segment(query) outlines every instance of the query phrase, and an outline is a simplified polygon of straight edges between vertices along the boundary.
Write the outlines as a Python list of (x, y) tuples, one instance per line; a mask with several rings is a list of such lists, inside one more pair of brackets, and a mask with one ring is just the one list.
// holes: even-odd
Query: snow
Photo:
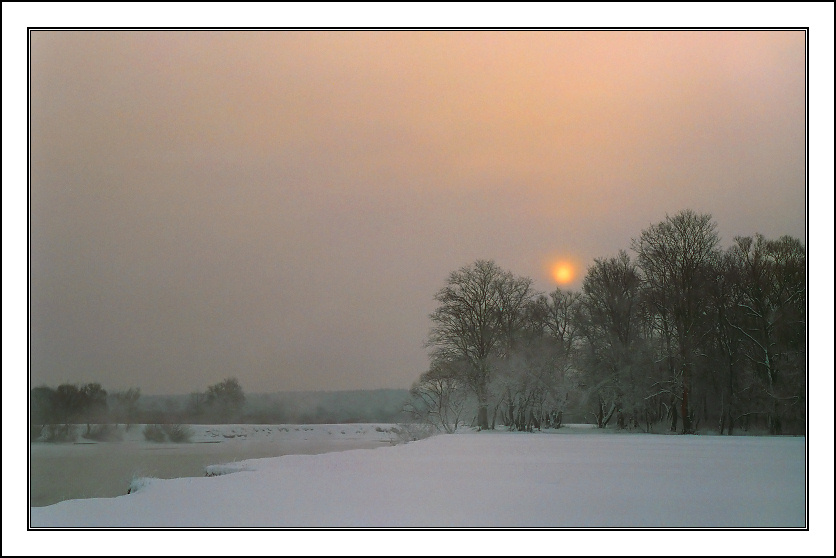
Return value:
[[(30, 525), (24, 536), (12, 532), (21, 522), (4, 521), (4, 545), (20, 554), (107, 555), (121, 554), (290, 555), (462, 555), (575, 554), (660, 555), (695, 554), (832, 555), (832, 511), (826, 504), (833, 495), (812, 494), (810, 523), (817, 529), (806, 529), (805, 439), (792, 437), (647, 435), (571, 425), (556, 431), (524, 433), (466, 431), (406, 442), (386, 425), (193, 426), (195, 441), (209, 447), (272, 443), (297, 447), (336, 438), (352, 443), (378, 439), (379, 447), (315, 455), (294, 455), (220, 463), (205, 468), (211, 476), (173, 479), (135, 478), (130, 495), (69, 501), (30, 510)], [(430, 537), (404, 535), (409, 528), (433, 529)], [(125, 529), (153, 528), (153, 534), (125, 533)], [(683, 539), (681, 529), (706, 528)], [(228, 529), (247, 530), (241, 537), (230, 536)], [(280, 541), (272, 533), (283, 528)]]
[[(31, 510), (31, 528), (207, 528), (451, 528), (804, 528), (806, 523), (805, 440), (799, 437), (732, 437), (623, 434), (571, 427), (538, 433), (479, 432), (439, 435), (409, 443), (315, 455), (297, 455), (247, 460), (207, 467), (206, 478), (136, 479), (131, 494), (113, 498), (70, 500)], [(233, 440), (239, 436), (268, 436), (276, 430), (208, 427), (196, 432), (197, 440)], [(297, 427), (281, 434), (298, 436), (358, 436), (358, 425), (332, 425), (328, 428)]]

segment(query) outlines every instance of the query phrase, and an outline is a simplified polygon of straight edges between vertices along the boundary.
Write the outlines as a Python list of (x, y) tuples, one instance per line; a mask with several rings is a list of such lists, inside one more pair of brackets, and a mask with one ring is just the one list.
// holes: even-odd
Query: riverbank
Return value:
[(258, 458), (276, 457), (284, 455), (310, 455), (358, 449), (371, 449), (394, 443), (396, 434), (391, 424), (343, 424), (339, 425), (190, 425), (192, 437), (189, 443), (159, 443), (146, 441), (142, 433), (144, 425), (136, 425), (127, 431), (121, 426), (122, 441), (93, 442), (80, 438), (75, 442), (61, 443), (34, 442), (30, 445), (29, 478), (30, 507), (40, 507), (71, 499), (116, 497), (126, 494), (131, 481), (136, 477), (172, 478), (205, 476), (207, 466)]

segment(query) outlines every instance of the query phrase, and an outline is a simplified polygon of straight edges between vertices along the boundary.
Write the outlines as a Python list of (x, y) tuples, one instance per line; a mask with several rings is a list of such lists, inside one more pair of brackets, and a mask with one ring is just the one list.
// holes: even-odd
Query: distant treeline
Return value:
[[(242, 423), (257, 424), (327, 424), (360, 422), (365, 423), (398, 423), (409, 417), (402, 411), (409, 397), (409, 389), (380, 389), (376, 390), (319, 391), (261, 393), (248, 393), (240, 414), (234, 421)], [(170, 417), (170, 422), (180, 422), (196, 424), (205, 423), (223, 423), (231, 421), (213, 418), (210, 410), (196, 393), (185, 395), (150, 395), (141, 397), (141, 410), (147, 416)]]
[(142, 395), (139, 388), (108, 392), (99, 383), (77, 384), (62, 384), (56, 387), (42, 386), (33, 388), (30, 393), (30, 426), (32, 437), (58, 441), (72, 438), (78, 433), (73, 430), (74, 425), (83, 425), (82, 436), (93, 438), (107, 431), (96, 426), (116, 424), (123, 424), (129, 427), (136, 424), (218, 424), (235, 423), (268, 424), (295, 423), (316, 424), (362, 422), (396, 423), (405, 420), (403, 409), (409, 395), (408, 390), (369, 390), (326, 392), (284, 392), (268, 394), (245, 394), (237, 378), (229, 378), (210, 386), (204, 391), (196, 391), (186, 395)]
[(548, 294), (535, 292), (532, 279), (515, 275), (490, 261), (480, 260), (451, 273), (437, 294), (428, 343), (432, 365), (411, 388), (413, 415), (449, 432), (474, 421), (479, 428), (495, 428), (497, 424), (520, 430), (562, 426), (569, 411), (600, 427), (693, 433), (699, 429), (724, 434), (756, 430), (772, 434), (804, 434), (806, 429), (806, 257), (804, 245), (796, 238), (737, 237), (729, 248), (722, 249), (712, 216), (685, 210), (643, 230), (632, 242), (633, 258), (624, 249), (614, 257), (594, 259), (578, 292), (556, 289)]

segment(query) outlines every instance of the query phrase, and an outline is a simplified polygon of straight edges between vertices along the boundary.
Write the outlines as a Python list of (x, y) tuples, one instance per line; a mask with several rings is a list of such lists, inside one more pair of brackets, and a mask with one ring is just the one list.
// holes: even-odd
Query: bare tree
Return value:
[[(683, 433), (693, 433), (693, 426), (689, 398), (692, 378), (701, 346), (712, 329), (707, 309), (709, 300), (708, 287), (719, 253), (716, 226), (710, 214), (698, 214), (690, 210), (684, 210), (642, 231), (641, 236), (631, 244), (638, 257), (638, 264), (643, 273), (642, 277), (645, 294), (655, 313), (664, 342), (671, 375), (672, 403), (677, 402), (681, 410)], [(676, 428), (676, 413), (672, 413), (672, 431)]]
[(772, 242), (760, 235), (754, 237), (737, 237), (732, 252), (740, 274), (738, 306), (742, 313), (742, 319), (734, 327), (742, 334), (745, 353), (757, 372), (766, 407), (765, 412), (770, 433), (781, 434), (784, 417), (789, 414), (800, 415), (804, 398), (806, 345), (805, 341), (805, 301), (805, 258), (804, 249), (799, 240), (786, 236)]
[(138, 413), (138, 402), (140, 395), (140, 388), (136, 387), (116, 392), (114, 396), (116, 403), (118, 418), (122, 420), (128, 430), (136, 422)]
[(429, 316), (433, 323), (427, 345), (432, 349), (431, 356), (432, 361), (439, 364), (462, 363), (462, 381), (472, 391), (478, 402), (477, 426), (484, 429), (488, 428), (489, 386), (493, 371), (492, 359), (503, 358), (509, 354), (514, 344), (514, 335), (523, 317), (523, 310), (534, 295), (531, 279), (516, 276), (503, 270), (492, 261), (479, 260), (450, 274), (445, 285), (434, 297), (440, 306)]
[(198, 420), (202, 418), (206, 411), (207, 401), (207, 393), (196, 391), (189, 393), (185, 410), (187, 416), (194, 420)]
[(105, 419), (108, 412), (107, 397), (107, 391), (98, 383), (88, 383), (81, 387), (81, 400), (80, 404), (81, 408), (80, 412), (86, 423), (86, 435), (91, 435), (91, 424)]
[(413, 385), (410, 391), (412, 401), (408, 403), (405, 410), (418, 420), (433, 425), (436, 429), (449, 433), (454, 433), (460, 424), (468, 403), (468, 393), (467, 388), (462, 382), (463, 375), (456, 363), (446, 363), (436, 362), (430, 370), (421, 375), (420, 379)]
[(556, 289), (548, 295), (541, 294), (534, 297), (526, 305), (522, 320), (514, 337), (513, 349), (497, 363), (497, 379), (507, 411), (503, 413), (504, 422), (512, 429), (530, 431), (536, 428), (560, 426), (562, 416), (573, 381), (571, 359), (575, 343), (576, 329), (573, 315), (579, 297), (578, 293)]
[(241, 386), (237, 378), (231, 377), (210, 386), (209, 386), (206, 393), (206, 400), (208, 408), (214, 413), (216, 419), (227, 421), (239, 416), (245, 403), (246, 399)]
[(38, 387), (32, 388), (30, 392), (30, 429), (31, 439), (37, 439), (41, 434), (44, 428), (48, 425), (54, 426), (59, 420), (56, 410), (56, 390), (44, 385)]
[(640, 280), (638, 269), (623, 249), (615, 258), (595, 259), (584, 280), (583, 294), (577, 315), (577, 323), (583, 334), (584, 343), (583, 360), (585, 372), (586, 398), (591, 401), (596, 422), (599, 427), (605, 427), (615, 412), (619, 427), (624, 428), (629, 421), (636, 425), (640, 418), (645, 418), (648, 411), (646, 402), (649, 388), (646, 375), (639, 372), (650, 369), (644, 359), (646, 352), (642, 335), (642, 312), (640, 296)]
[(78, 385), (74, 384), (61, 384), (56, 388), (54, 399), (56, 417), (59, 423), (64, 425), (65, 429), (65, 436), (70, 437), (72, 425), (83, 415), (85, 397)]
[(711, 379), (719, 405), (718, 433), (722, 435), (726, 432), (733, 434), (737, 417), (745, 415), (747, 405), (746, 399), (751, 399), (751, 392), (745, 380), (743, 341), (744, 337), (740, 329), (743, 316), (741, 308), (742, 296), (740, 267), (733, 247), (724, 253), (717, 267), (711, 291), (711, 309), (715, 323), (713, 339), (713, 359), (715, 366), (711, 367)]

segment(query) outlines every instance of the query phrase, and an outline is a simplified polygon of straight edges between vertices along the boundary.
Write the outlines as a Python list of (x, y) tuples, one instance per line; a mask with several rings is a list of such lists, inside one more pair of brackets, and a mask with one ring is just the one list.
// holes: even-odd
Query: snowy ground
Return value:
[[(736, 437), (618, 434), (571, 427), (543, 433), (470, 432), (434, 437), (405, 444), (316, 455), (299, 455), (247, 460), (208, 468), (209, 478), (137, 479), (132, 494), (118, 497), (72, 500), (31, 510), (30, 527), (128, 528), (132, 527), (217, 528), (337, 527), (518, 528), (802, 528), (806, 526), (805, 438), (783, 437)], [(232, 442), (244, 436), (273, 437), (275, 426), (268, 431), (201, 430), (194, 440)], [(298, 437), (358, 436), (359, 425), (332, 425), (326, 430), (278, 430), (280, 435)], [(385, 434), (372, 427), (364, 431)]]

